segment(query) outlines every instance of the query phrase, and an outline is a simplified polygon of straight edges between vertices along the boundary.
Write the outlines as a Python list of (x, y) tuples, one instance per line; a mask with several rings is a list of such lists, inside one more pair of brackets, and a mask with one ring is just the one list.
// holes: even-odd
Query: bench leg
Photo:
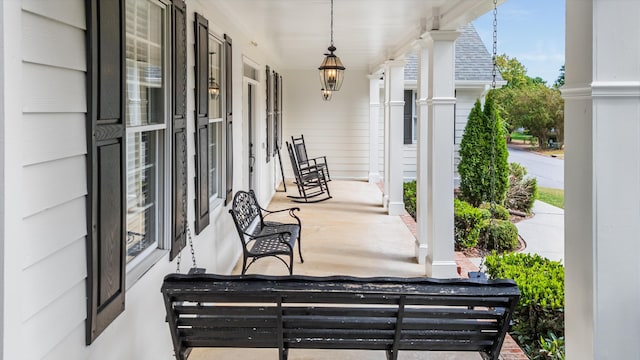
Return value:
[(397, 360), (397, 351), (389, 350), (387, 350), (386, 353), (387, 360)]
[(243, 261), (241, 274), (244, 275), (245, 275), (247, 268), (247, 260), (246, 256), (243, 255)]
[(294, 256), (293, 249), (290, 254), (290, 260), (289, 265), (290, 275), (293, 275), (293, 270)]
[(279, 359), (282, 360), (287, 360), (288, 358), (288, 348), (279, 348)]

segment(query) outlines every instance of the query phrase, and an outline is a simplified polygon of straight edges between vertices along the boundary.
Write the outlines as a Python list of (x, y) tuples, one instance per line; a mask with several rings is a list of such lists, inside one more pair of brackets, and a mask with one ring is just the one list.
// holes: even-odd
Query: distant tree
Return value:
[(565, 84), (565, 65), (562, 65), (560, 69), (560, 73), (554, 85), (557, 89)]
[(458, 168), (461, 179), (460, 189), (462, 199), (477, 207), (484, 202), (489, 202), (493, 201), (498, 204), (503, 205), (508, 185), (509, 170), (508, 169), (505, 127), (495, 104), (495, 92), (490, 92), (487, 96), (483, 110), (479, 101), (476, 102), (469, 116), (460, 145), (460, 154), (461, 158)]
[(563, 142), (564, 118), (564, 102), (557, 87), (548, 87), (545, 81), (539, 77), (533, 78), (527, 76), (526, 68), (516, 59), (501, 54), (496, 62), (503, 78), (508, 81), (506, 86), (496, 90), (495, 100), (499, 110), (504, 117), (510, 131), (518, 127), (525, 127), (533, 136), (538, 138), (540, 148), (547, 148), (549, 136), (553, 133), (557, 138), (557, 142)]
[(515, 88), (527, 85), (530, 80), (527, 76), (527, 71), (523, 64), (522, 64), (515, 58), (510, 58), (505, 54), (497, 56), (496, 61), (496, 65), (502, 77), (507, 83), (505, 87), (511, 88)]

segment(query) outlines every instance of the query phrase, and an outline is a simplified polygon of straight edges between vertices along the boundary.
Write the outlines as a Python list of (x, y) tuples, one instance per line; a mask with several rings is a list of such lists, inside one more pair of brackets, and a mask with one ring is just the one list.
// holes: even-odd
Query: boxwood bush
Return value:
[(416, 180), (412, 180), (414, 181), (404, 182), (403, 187), (403, 199), (405, 206), (405, 208), (410, 215), (416, 220)]
[(478, 240), (484, 220), (490, 218), (490, 214), (488, 210), (479, 209), (464, 201), (458, 199), (454, 199), (454, 224), (455, 246), (457, 250), (475, 247), (478, 243)]
[(518, 231), (516, 226), (508, 220), (494, 219), (484, 219), (480, 228), (479, 244), (482, 248), (499, 252), (511, 251), (517, 248), (519, 244), (518, 237)]
[[(498, 204), (494, 204), (493, 218), (503, 220), (509, 220), (510, 216), (509, 212), (505, 207)], [(491, 204), (489, 203), (484, 203), (480, 205), (480, 209), (484, 209), (490, 212), (491, 212)]]
[(564, 334), (564, 266), (556, 261), (552, 261), (535, 254), (514, 253), (499, 255), (495, 252), (485, 258), (486, 273), (492, 278), (512, 279), (517, 283), (521, 293), (521, 297), (514, 316), (514, 324), (511, 332), (520, 345), (528, 354), (530, 358), (539, 358), (542, 349), (540, 339), (547, 337), (551, 334), (555, 337), (562, 338)]

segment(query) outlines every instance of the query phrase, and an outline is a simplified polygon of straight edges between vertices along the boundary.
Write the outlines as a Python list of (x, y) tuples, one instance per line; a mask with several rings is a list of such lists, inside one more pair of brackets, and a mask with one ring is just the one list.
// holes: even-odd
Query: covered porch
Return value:
[[(453, 125), (457, 101), (454, 89), (454, 46), (459, 28), (494, 8), (491, 0), (407, 0), (335, 1), (335, 47), (347, 69), (342, 89), (327, 103), (321, 99), (317, 68), (329, 43), (329, 0), (119, 0), (63, 1), (14, 0), (1, 2), (0, 94), (0, 199), (1, 353), (2, 359), (170, 359), (171, 343), (159, 290), (164, 275), (176, 271), (176, 257), (186, 243), (186, 225), (200, 224), (192, 239), (201, 266), (214, 273), (231, 273), (240, 253), (226, 201), (233, 191), (255, 188), (261, 203), (279, 205), (275, 189), (282, 180), (274, 150), (273, 111), (266, 104), (271, 88), (264, 75), (282, 75), (281, 142), (304, 133), (311, 152), (327, 155), (339, 195), (338, 180), (358, 180), (363, 189), (349, 192), (359, 201), (341, 204), (338, 198), (316, 206), (344, 216), (337, 219), (304, 218), (303, 243), (308, 263), (295, 265), (295, 272), (339, 271), (366, 276), (396, 273), (442, 277), (457, 277), (453, 248)], [(566, 132), (566, 336), (568, 359), (621, 359), (640, 353), (639, 282), (629, 276), (638, 272), (640, 220), (640, 148), (638, 144), (640, 104), (640, 3), (628, 0), (566, 0), (566, 83), (564, 87)], [(397, 217), (403, 210), (401, 160), (404, 55), (419, 50), (418, 99), (418, 239), (412, 239)], [(140, 166), (140, 171), (155, 168), (154, 212), (149, 215), (150, 248), (135, 262), (127, 263), (127, 161), (137, 159), (158, 167)], [(146, 69), (134, 79), (135, 87), (149, 92), (144, 100), (166, 100), (143, 131), (150, 134), (157, 157), (147, 159), (137, 152), (125, 152), (126, 134), (139, 136), (127, 115), (129, 70)], [(215, 115), (196, 111), (206, 102), (209, 72), (200, 70), (210, 63), (207, 51), (194, 52), (196, 40), (212, 40), (223, 53), (216, 74), (224, 80)], [(153, 50), (157, 58), (130, 55), (127, 37), (140, 40), (141, 49)], [(138, 35), (130, 19), (149, 24), (146, 9), (154, 9), (156, 27)], [(204, 160), (212, 147), (205, 134), (213, 128), (217, 140), (215, 169)], [(98, 161), (96, 135), (103, 140), (108, 161)], [(213, 171), (217, 186), (214, 192), (193, 178), (207, 179)], [(281, 271), (279, 267), (258, 263), (251, 271)], [(100, 165), (106, 182), (94, 181)], [(376, 221), (369, 224), (356, 214), (366, 214)], [(385, 185), (381, 192), (373, 185), (382, 178)], [(93, 131), (99, 119), (105, 131)], [(337, 244), (348, 246), (337, 255)]]
[[(287, 180), (287, 192), (277, 192), (267, 209), (274, 210), (293, 207), (302, 209), (296, 213), (302, 221), (302, 252), (305, 262), (301, 263), (295, 251), (294, 274), (298, 275), (321, 276), (342, 275), (364, 277), (424, 277), (424, 266), (418, 263), (414, 254), (415, 230), (411, 230), (412, 222), (405, 218), (413, 219), (406, 212), (401, 216), (389, 216), (378, 200), (382, 194), (379, 184), (358, 180), (335, 180), (330, 183), (333, 199), (318, 203), (294, 203), (286, 195), (296, 195), (295, 185)], [(258, 360), (277, 357), (278, 349), (245, 349), (211, 348), (192, 350), (189, 360), (199, 360), (240, 358), (248, 360)], [(384, 351), (350, 350), (326, 350), (292, 349), (288, 357), (293, 360), (331, 358), (345, 360), (368, 359), (385, 359)], [(473, 352), (442, 352), (400, 351), (399, 358), (404, 359), (461, 360), (481, 359), (480, 354)], [(246, 274), (288, 275), (288, 269), (279, 261), (270, 256), (257, 261), (248, 270)], [(519, 360), (527, 358), (514, 341), (507, 335), (502, 351), (501, 360)], [(461, 254), (457, 254), (463, 278), (472, 263)], [(238, 261), (232, 273), (237, 275), (241, 273), (242, 262)], [(281, 220), (288, 221), (286, 214)]]

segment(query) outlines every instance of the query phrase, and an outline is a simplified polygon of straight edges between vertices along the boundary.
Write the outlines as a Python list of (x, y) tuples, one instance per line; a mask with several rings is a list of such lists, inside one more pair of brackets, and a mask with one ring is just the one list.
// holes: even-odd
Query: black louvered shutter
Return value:
[(412, 105), (413, 97), (413, 90), (404, 90), (404, 144), (413, 144), (413, 103)]
[(232, 76), (232, 39), (226, 34), (224, 35), (225, 41), (225, 113), (225, 120), (226, 134), (225, 138), (226, 148), (226, 190), (225, 205), (231, 202), (233, 195), (233, 108), (232, 93), (233, 95)]
[(282, 147), (283, 137), (283, 123), (282, 119), (283, 115), (282, 116), (283, 110), (283, 78), (280, 74), (278, 83), (279, 85), (279, 106), (280, 112), (277, 121), (278, 132), (277, 130), (278, 141), (275, 143), (279, 151)]
[(266, 82), (265, 80), (266, 88), (266, 163), (269, 163), (272, 156), (272, 145), (271, 145), (273, 117), (273, 101), (272, 96), (273, 92), (272, 79), (272, 74), (269, 66), (266, 66)]
[(195, 189), (196, 194), (195, 199), (196, 218), (195, 219), (195, 233), (199, 234), (209, 223), (209, 158), (208, 154), (209, 142), (209, 98), (208, 89), (209, 67), (208, 24), (208, 20), (201, 15), (196, 13), (195, 16), (195, 81), (196, 85), (195, 92), (195, 158), (196, 162)]
[(87, 20), (89, 44), (87, 54), (87, 87), (88, 91), (87, 132), (88, 158), (87, 179), (88, 183), (87, 214), (88, 235), (87, 240), (87, 306), (86, 343), (91, 344), (106, 327), (124, 310), (125, 302), (126, 231), (125, 220), (125, 147), (124, 84), (124, 0), (87, 0)]
[(170, 257), (172, 261), (186, 245), (187, 189), (187, 171), (186, 98), (187, 57), (186, 52), (186, 3), (182, 0), (172, 0), (172, 39), (173, 61), (172, 77), (173, 83), (172, 95), (173, 101), (172, 118), (173, 150), (172, 197), (172, 208), (173, 212), (172, 223), (172, 240)]

